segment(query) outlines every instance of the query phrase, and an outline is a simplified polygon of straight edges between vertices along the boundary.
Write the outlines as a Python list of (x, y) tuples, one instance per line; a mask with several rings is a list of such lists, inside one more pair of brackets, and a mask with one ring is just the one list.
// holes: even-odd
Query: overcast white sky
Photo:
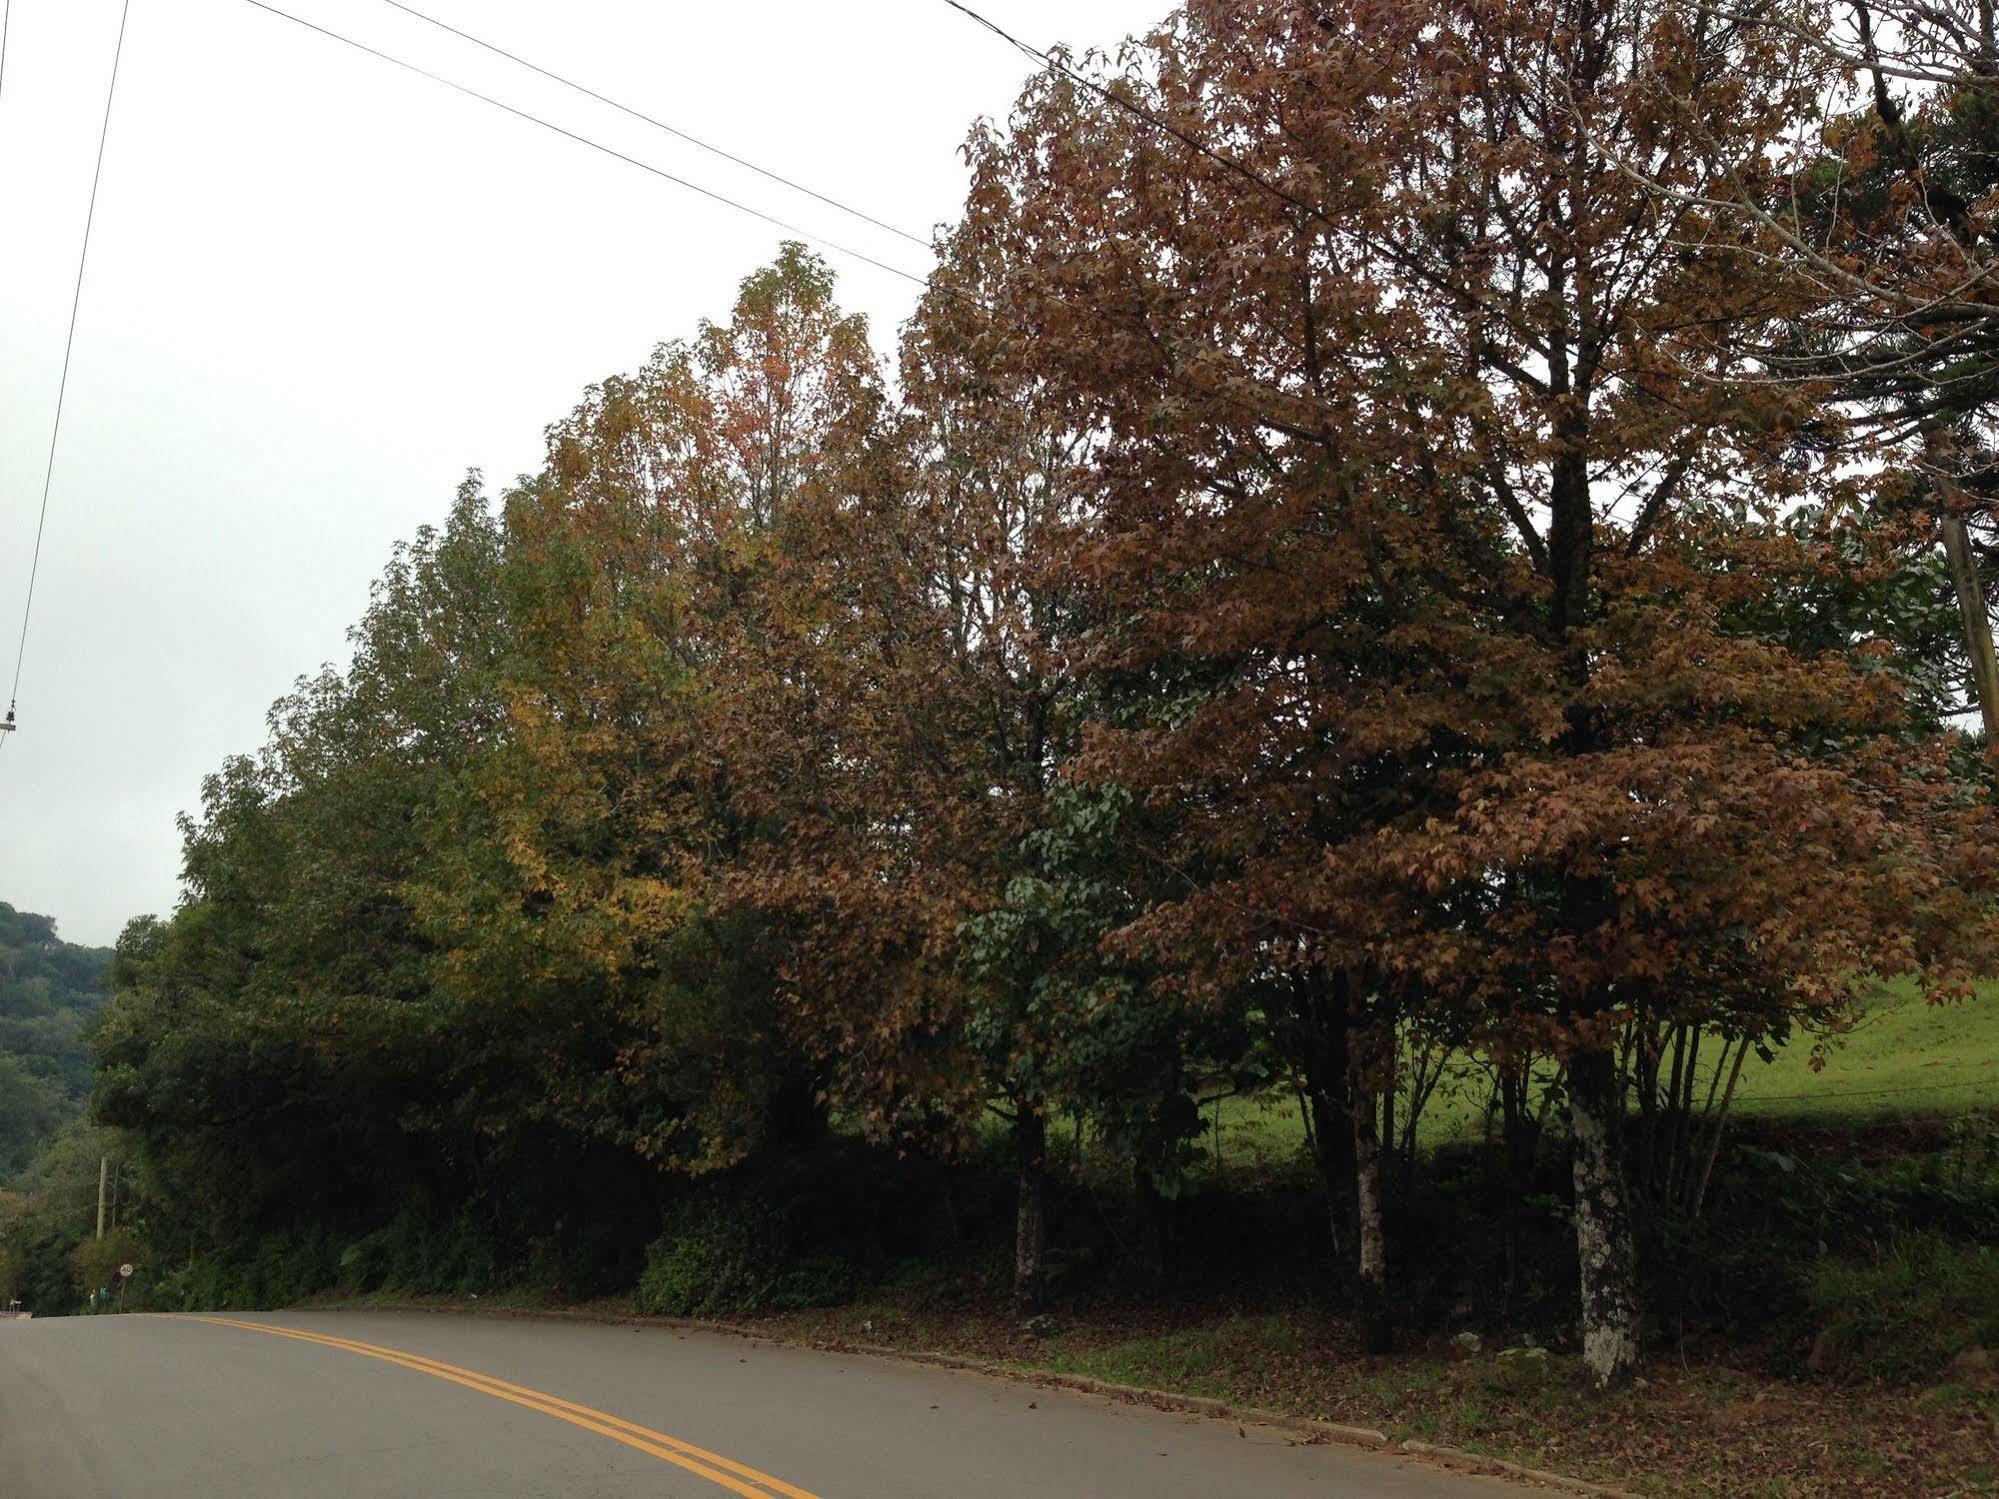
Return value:
[[(737, 280), (775, 252), (779, 231), (234, 0), (133, 0), (13, 740), (0, 755), (0, 900), (55, 916), (70, 941), (109, 942), (132, 914), (170, 911), (177, 897), (178, 813), (196, 805), (201, 776), (262, 741), (264, 710), (300, 673), (345, 656), (344, 638), (393, 542), (441, 516), (464, 469), (481, 467), (495, 487), (538, 462), (541, 432), (594, 380), (638, 366), (653, 344), (727, 312)], [(417, 7), (783, 174), (920, 234), (956, 215), (964, 182), (957, 149), (975, 116), (1004, 114), (1032, 64), (940, 1), (412, 0)], [(12, 0), (0, 135), (0, 692), (11, 670), (79, 238), (121, 0)], [(367, 0), (274, 0), (289, 9), (563, 123), (668, 170), (920, 273), (928, 255)], [(1106, 45), (1159, 19), (1170, 0), (983, 0), (978, 8), (1033, 44)], [(845, 303), (868, 314), (884, 352), (918, 292), (909, 283), (835, 255)]]

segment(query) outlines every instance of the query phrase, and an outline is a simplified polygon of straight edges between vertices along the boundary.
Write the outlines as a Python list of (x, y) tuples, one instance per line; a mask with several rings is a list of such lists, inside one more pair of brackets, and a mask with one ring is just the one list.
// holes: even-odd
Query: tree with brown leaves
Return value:
[[(1618, 1037), (1630, 1023), (1691, 1014), (1740, 1032), (1838, 1012), (1861, 975), (1922, 965), (1950, 974), (1984, 878), (1982, 809), (1966, 806), (1941, 744), (1907, 745), (1892, 650), (1859, 638), (1805, 656), (1750, 623), (1758, 589), (1830, 565), (1841, 513), (1833, 480), (1789, 460), (1790, 435), (1813, 414), (1794, 388), (1742, 393), (1689, 366), (1687, 328), (1780, 316), (1791, 292), (1725, 218), (1699, 210), (1708, 142), (1751, 155), (1785, 131), (1795, 113), (1769, 41), (1714, 14), (1610, 0), (1314, 5), (1196, 1), (1130, 55), (1108, 98), (1053, 76), (1029, 88), (1007, 133), (980, 139), (967, 228), (1009, 266), (1000, 304), (1023, 363), (1104, 435), (1092, 466), (1102, 533), (1078, 555), (1108, 618), (1096, 665), (1163, 684), (1150, 721), (1104, 726), (1085, 767), (1190, 810), (1179, 858), (1209, 872), (1126, 934), (1151, 950), (1211, 951), (1191, 981), (1281, 975), (1323, 1055), (1340, 1055), (1407, 1007), (1453, 1009), (1491, 1044), (1546, 1046), (1567, 1062), (1585, 1358), (1605, 1381), (1628, 1373), (1640, 1354), (1629, 1202), (1619, 1159)], [(1828, 501), (1820, 528), (1779, 523), (1806, 498)], [(1361, 1244), (1363, 1276), (1377, 1274), (1379, 1245)]]

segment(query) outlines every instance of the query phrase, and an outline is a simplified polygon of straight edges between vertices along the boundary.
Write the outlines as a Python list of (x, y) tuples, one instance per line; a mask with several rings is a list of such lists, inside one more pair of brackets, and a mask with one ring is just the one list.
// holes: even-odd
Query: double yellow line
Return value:
[(474, 1371), (408, 1352), (312, 1332), (223, 1317), (199, 1316), (188, 1319), (291, 1339), (349, 1352), (436, 1377), (547, 1415), (601, 1435), (696, 1474), (743, 1499), (817, 1499), (807, 1491), (721, 1455), (613, 1415)]

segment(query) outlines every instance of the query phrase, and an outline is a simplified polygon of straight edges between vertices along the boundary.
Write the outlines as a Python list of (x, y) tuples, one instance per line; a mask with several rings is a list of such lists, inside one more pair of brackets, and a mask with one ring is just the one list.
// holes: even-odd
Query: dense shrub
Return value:
[(851, 1293), (855, 1279), (853, 1263), (837, 1253), (799, 1251), (794, 1244), (792, 1216), (764, 1199), (735, 1200), (723, 1194), (705, 1193), (686, 1199), (671, 1212), (664, 1233), (649, 1246), (636, 1297), (639, 1311), (660, 1315), (726, 1315), (834, 1304)]
[(1989, 1244), (1954, 1241), (1932, 1231), (1901, 1235), (1879, 1254), (1864, 1262), (1828, 1259), (1812, 1267), (1805, 1278), (1804, 1305), (1817, 1326), (1811, 1362), (1822, 1370), (1897, 1380), (1925, 1380), (1940, 1377), (1953, 1357), (1977, 1347), (1999, 1347), (1999, 1253)]
[(831, 1304), (922, 1264), (960, 1267), (980, 1257), (1006, 1212), (1005, 1180), (981, 1162), (954, 1171), (849, 1139), (832, 1138), (792, 1154), (779, 1155), (689, 1189), (669, 1206), (660, 1236), (649, 1245), (637, 1292), (638, 1310), (653, 1315), (730, 1315)]

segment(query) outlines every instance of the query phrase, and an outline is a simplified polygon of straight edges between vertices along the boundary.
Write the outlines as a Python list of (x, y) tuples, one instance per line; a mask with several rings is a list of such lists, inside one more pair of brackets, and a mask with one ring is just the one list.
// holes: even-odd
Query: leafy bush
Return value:
[[(1736, 1342), (1768, 1338), (1775, 1363), (1785, 1373), (1805, 1373), (1810, 1365), (1825, 1366), (1844, 1315), (1828, 1297), (1841, 1276), (1876, 1277), (1914, 1245), (1974, 1245), (1999, 1239), (1999, 1156), (1992, 1119), (1973, 1114), (1953, 1123), (1870, 1137), (1759, 1134), (1731, 1150), (1703, 1218), (1655, 1218), (1647, 1231), (1648, 1300), (1663, 1330), (1718, 1333)], [(1890, 1296), (1877, 1304), (1878, 1324), (1872, 1333), (1852, 1332), (1860, 1341), (1894, 1340), (1888, 1324), (1912, 1311), (1909, 1303)], [(1816, 1360), (1808, 1358), (1823, 1333), (1827, 1340)]]
[(1904, 1235), (1873, 1261), (1860, 1263), (1829, 1259), (1813, 1267), (1806, 1278), (1805, 1302), (1818, 1330), (1815, 1340), (1819, 1366), (1869, 1377), (1904, 1380), (1936, 1378), (1954, 1356), (1974, 1347), (1999, 1347), (1999, 1252), (1988, 1244), (1953, 1241), (1931, 1231)]
[(851, 1262), (837, 1254), (798, 1251), (796, 1225), (782, 1207), (754, 1197), (735, 1199), (721, 1193), (702, 1193), (684, 1200), (669, 1214), (665, 1232), (649, 1246), (636, 1297), (639, 1311), (653, 1315), (708, 1316), (795, 1309), (837, 1303), (853, 1293), (856, 1278)]
[(74, 1312), (83, 1302), (76, 1288), (72, 1256), (78, 1240), (74, 1235), (16, 1230), (0, 1246), (0, 1301), (17, 1300), (36, 1316), (56, 1316)]
[(953, 1178), (941, 1168), (857, 1140), (834, 1137), (801, 1150), (773, 1156), (687, 1189), (669, 1205), (659, 1236), (648, 1246), (636, 1296), (638, 1310), (651, 1315), (720, 1316), (828, 1305), (848, 1299), (864, 1284), (880, 1284), (919, 1263), (961, 1263), (965, 1253), (986, 1242), (1011, 1205), (1001, 1179), (977, 1168)]
[(119, 1229), (102, 1238), (86, 1238), (79, 1243), (72, 1254), (73, 1279), (78, 1290), (86, 1296), (93, 1291), (107, 1288), (115, 1292), (118, 1288), (120, 1266), (127, 1263), (139, 1264), (145, 1257), (142, 1244), (130, 1231)]

